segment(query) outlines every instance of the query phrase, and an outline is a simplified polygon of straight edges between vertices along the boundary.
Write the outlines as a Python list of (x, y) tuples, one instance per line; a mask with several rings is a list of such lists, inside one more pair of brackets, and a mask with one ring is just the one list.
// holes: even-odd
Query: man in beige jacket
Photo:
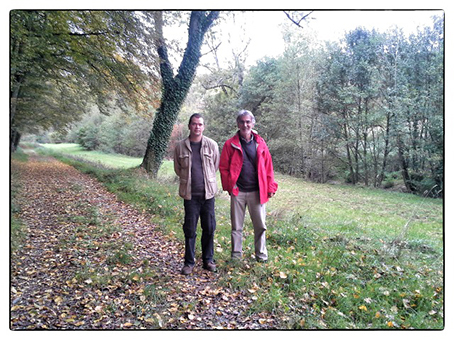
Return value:
[(216, 172), (219, 166), (219, 151), (218, 144), (209, 138), (202, 135), (205, 127), (203, 118), (199, 113), (191, 115), (188, 127), (191, 135), (176, 145), (174, 153), (174, 166), (175, 172), (180, 179), (179, 194), (184, 200), (185, 214), (183, 228), (185, 239), (185, 251), (184, 264), (181, 273), (185, 275), (191, 274), (195, 263), (195, 248), (197, 224), (200, 216), (202, 232), (201, 242), (202, 250), (203, 268), (213, 272), (217, 269), (213, 261), (214, 247), (214, 233), (216, 228), (215, 211), (215, 196), (217, 189)]

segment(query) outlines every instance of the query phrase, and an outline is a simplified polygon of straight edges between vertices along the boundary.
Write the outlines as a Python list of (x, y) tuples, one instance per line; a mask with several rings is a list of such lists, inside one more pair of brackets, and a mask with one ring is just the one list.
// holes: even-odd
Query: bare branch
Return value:
[(301, 26), (301, 22), (305, 20), (307, 17), (313, 13), (313, 11), (312, 11), (307, 14), (303, 16), (298, 20), (294, 19), (288, 12), (284, 11), (284, 12), (288, 18), (290, 20), (296, 25), (301, 28), (304, 28)]
[(232, 92), (237, 93), (237, 90), (231, 86), (230, 85), (222, 84), (209, 85), (201, 83), (202, 87), (206, 90), (209, 90), (219, 88), (223, 89), (224, 93), (225, 92), (225, 88), (227, 88), (231, 90)]
[(221, 41), (217, 46), (212, 46), (208, 45), (208, 47), (211, 49), (207, 52), (202, 54), (201, 56), (203, 56), (207, 55), (211, 53), (214, 53), (216, 55), (217, 50), (222, 43)]

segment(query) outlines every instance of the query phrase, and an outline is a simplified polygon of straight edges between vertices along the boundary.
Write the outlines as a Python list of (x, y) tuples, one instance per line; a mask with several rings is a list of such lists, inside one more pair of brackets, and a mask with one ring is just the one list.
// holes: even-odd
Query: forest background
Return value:
[[(277, 171), (314, 182), (329, 183), (346, 183), (385, 188), (437, 197), (443, 196), (444, 118), (444, 21), (438, 17), (431, 26), (421, 27), (417, 34), (407, 37), (398, 29), (386, 33), (360, 28), (345, 33), (341, 41), (324, 45), (289, 21), (285, 34), (286, 49), (282, 55), (265, 58), (252, 65), (246, 65), (248, 41), (244, 41), (243, 49), (232, 51), (232, 60), (226, 67), (217, 62), (216, 24), (207, 37), (205, 51), (216, 57), (211, 65), (201, 60), (198, 74), (173, 129), (168, 152), (175, 141), (186, 136), (187, 119), (193, 111), (205, 113), (207, 124), (206, 134), (219, 142), (221, 148), (225, 139), (235, 132), (234, 114), (241, 107), (248, 108), (257, 115), (257, 130), (268, 140)], [(13, 49), (19, 45), (12, 44), (12, 70), (22, 72), (12, 72), (12, 86), (29, 70), (26, 90), (18, 102), (11, 126), (13, 137), (23, 135), (21, 141), (54, 142), (75, 142), (87, 149), (121, 153), (142, 157), (159, 103), (160, 80), (157, 73), (155, 46), (134, 50), (145, 39), (154, 37), (134, 33), (133, 25), (143, 25), (146, 21), (136, 19), (130, 12), (62, 12), (40, 13), (27, 23), (53, 23), (48, 26), (23, 26), (33, 31), (22, 30), (19, 24), (13, 31), (13, 38), (35, 37), (27, 50)], [(294, 220), (290, 220), (286, 229), (275, 228), (270, 245), (291, 245), (297, 229), (293, 230)], [(314, 238), (300, 235), (304, 240), (321, 244), (327, 240), (343, 245), (346, 238)], [(281, 295), (262, 294), (273, 299), (260, 301), (272, 309), (284, 300)], [(172, 13), (165, 22), (187, 24), (182, 13)], [(287, 280), (292, 272), (283, 266), (275, 274), (278, 279)], [(437, 266), (430, 275), (440, 283), (440, 272)], [(113, 35), (95, 25), (104, 23), (112, 29)], [(411, 324), (428, 327), (425, 317)], [(427, 306), (430, 317), (443, 315)], [(309, 325), (309, 319), (295, 321), (298, 326)], [(360, 313), (366, 312), (366, 305), (356, 307)], [(69, 35), (58, 34), (69, 26)], [(12, 150), (20, 141), (12, 138)], [(294, 248), (290, 246), (286, 251), (292, 257)], [(402, 310), (406, 312), (408, 304), (405, 298)], [(164, 200), (160, 200), (157, 207), (162, 210)], [(365, 323), (369, 321), (372, 311), (368, 311)], [(431, 283), (437, 294), (440, 287)], [(37, 69), (27, 69), (31, 65), (39, 65)], [(364, 296), (365, 303), (371, 300), (369, 296)], [(32, 11), (19, 14), (36, 15)], [(170, 209), (174, 219), (174, 203)], [(431, 301), (430, 288), (426, 300)], [(385, 327), (396, 327), (388, 322)], [(172, 48), (179, 45), (168, 42)], [(295, 189), (293, 181), (288, 185)], [(437, 247), (436, 256), (441, 256)]]
[[(419, 28), (417, 32), (408, 36), (398, 27), (384, 33), (360, 27), (345, 34), (338, 42), (321, 43), (313, 36), (290, 20), (282, 28), (285, 50), (280, 56), (262, 58), (250, 67), (246, 66), (249, 42), (245, 36), (240, 47), (232, 50), (227, 66), (221, 65), (218, 48), (223, 42), (216, 39), (220, 32), (215, 24), (205, 41), (205, 48), (212, 58), (203, 58), (199, 70), (174, 126), (167, 151), (169, 158), (174, 143), (187, 135), (187, 118), (194, 112), (202, 112), (206, 118), (206, 135), (216, 140), (222, 149), (223, 142), (236, 131), (234, 115), (241, 108), (249, 109), (256, 115), (258, 132), (267, 140), (278, 171), (317, 182), (352, 183), (441, 197), (443, 193), (444, 111), (444, 24), (442, 16), (434, 16), (433, 25)], [(144, 155), (159, 98), (159, 78), (148, 59), (146, 73), (143, 66), (147, 57), (157, 60), (150, 50), (134, 63), (143, 65), (133, 76), (147, 79), (147, 87), (138, 88), (139, 80), (124, 87), (96, 84), (91, 90), (97, 101), (81, 95), (77, 85), (61, 86), (62, 80), (48, 78), (45, 88), (31, 81), (30, 97), (40, 97), (39, 104), (34, 106), (32, 116), (25, 100), (12, 121), (12, 130), (30, 134), (39, 142), (75, 142), (89, 150), (97, 150), (139, 157)], [(95, 69), (110, 68), (110, 64), (132, 63), (118, 57), (105, 61), (97, 55), (101, 50), (87, 57), (106, 65), (92, 65)], [(165, 17), (168, 25), (185, 25), (185, 12), (171, 12)], [(139, 44), (146, 34), (133, 31), (145, 22), (131, 17), (128, 28)], [(54, 17), (73, 16), (71, 20), (86, 20), (87, 13), (79, 16), (73, 12), (50, 12)], [(241, 23), (240, 12), (230, 12), (219, 20)], [(182, 53), (179, 44), (171, 42), (175, 57)], [(122, 85), (121, 72), (108, 75)], [(46, 39), (54, 39), (54, 44), (62, 44), (50, 30)], [(128, 100), (134, 91), (140, 94), (132, 105)], [(65, 76), (65, 84), (78, 81)], [(110, 12), (113, 21), (121, 12)], [(14, 29), (13, 36), (22, 32)], [(42, 49), (37, 54), (49, 53)], [(43, 48), (38, 42), (34, 48)], [(16, 61), (13, 48), (12, 61)], [(105, 83), (112, 82), (106, 76)]]

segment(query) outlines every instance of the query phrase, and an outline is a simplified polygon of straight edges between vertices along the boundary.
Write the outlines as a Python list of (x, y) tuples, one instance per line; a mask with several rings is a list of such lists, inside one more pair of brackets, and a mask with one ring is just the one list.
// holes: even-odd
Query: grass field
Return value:
[(142, 161), (142, 158), (136, 158), (118, 154), (108, 154), (96, 151), (88, 151), (79, 145), (71, 143), (63, 143), (61, 144), (43, 144), (43, 148), (44, 147), (53, 151), (58, 152), (76, 157), (87, 160), (91, 162), (98, 162), (105, 166), (115, 168), (130, 168), (135, 167), (140, 165)]
[[(443, 278), (443, 201), (395, 192), (343, 185), (316, 184), (277, 173), (276, 179), (279, 184), (278, 193), (267, 206), (267, 239), (269, 262), (264, 264), (255, 263), (254, 257), (252, 226), (250, 220), (245, 223), (244, 260), (236, 262), (230, 261), (230, 215), (228, 194), (219, 192), (216, 202), (217, 229), (215, 238), (216, 258), (220, 274), (219, 284), (234, 290), (249, 291), (254, 302), (249, 313), (264, 311), (280, 314), (280, 329), (440, 329), (444, 327), (443, 318), (444, 295)], [(66, 155), (59, 158), (96, 177), (122, 199), (152, 214), (163, 231), (183, 241), (184, 237), (182, 232), (183, 204), (177, 193), (177, 182), (171, 161), (165, 161), (156, 180), (152, 180), (138, 169), (107, 170), (84, 164), (81, 158), (105, 164), (107, 158), (113, 167), (136, 167), (141, 161), (115, 156), (83, 151), (75, 145), (46, 146), (46, 149)], [(76, 156), (79, 160), (68, 159), (67, 155)]]

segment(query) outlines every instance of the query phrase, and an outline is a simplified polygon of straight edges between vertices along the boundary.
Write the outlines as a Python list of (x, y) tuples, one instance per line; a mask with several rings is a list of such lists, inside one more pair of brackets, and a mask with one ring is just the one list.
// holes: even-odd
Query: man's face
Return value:
[(255, 124), (253, 123), (252, 118), (252, 117), (248, 115), (244, 115), (238, 119), (237, 124), (241, 134), (244, 135), (249, 135), (251, 132)]
[(204, 122), (203, 118), (201, 118), (193, 117), (188, 127), (190, 131), (191, 136), (196, 137), (198, 137), (202, 135), (204, 130)]

